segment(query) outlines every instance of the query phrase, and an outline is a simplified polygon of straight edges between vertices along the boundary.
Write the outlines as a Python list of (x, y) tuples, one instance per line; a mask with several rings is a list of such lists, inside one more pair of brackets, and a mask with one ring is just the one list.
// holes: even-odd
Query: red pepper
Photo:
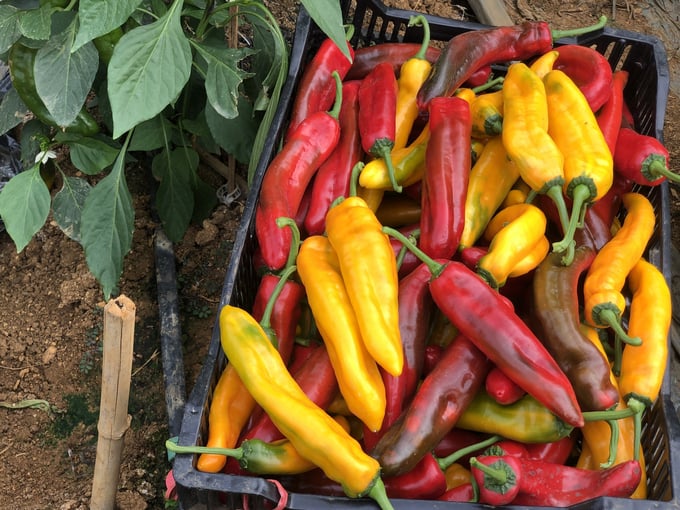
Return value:
[(606, 140), (611, 153), (614, 154), (618, 135), (621, 128), (622, 122), (624, 99), (623, 92), (628, 80), (629, 74), (626, 70), (618, 70), (613, 72), (611, 90), (609, 98), (599, 111), (596, 116), (598, 124)]
[(529, 459), (536, 460), (558, 464), (566, 464), (576, 444), (577, 434), (572, 433), (556, 441), (545, 443), (539, 443), (525, 444), (524, 446), (527, 451)]
[(325, 162), (321, 165), (316, 173), (311, 189), (311, 201), (304, 219), (305, 229), (308, 235), (321, 235), (325, 230), (325, 216), (333, 201), (341, 196), (347, 196), (349, 192), (352, 169), (357, 161), (362, 160), (363, 154), (358, 129), (358, 90), (360, 85), (360, 81), (345, 81), (342, 87), (342, 103), (338, 119), (340, 126), (340, 136), (337, 146)]
[(429, 374), (436, 365), (441, 358), (444, 349), (442, 346), (433, 344), (426, 345), (425, 352), (423, 370), (423, 376)]
[[(454, 427), (442, 438), (433, 451), (434, 455), (438, 458), (445, 458), (455, 453), (482, 442), (489, 438), (489, 435), (469, 430)], [(455, 462), (466, 463), (472, 454), (467, 454), (462, 456), (457, 456)], [(449, 461), (448, 464), (454, 463)]]
[(371, 452), (372, 456), (378, 460), (385, 476), (396, 476), (410, 471), (424, 456), (430, 452), (451, 429), (483, 383), (490, 366), (486, 357), (473, 343), (460, 334), (446, 349), (438, 364), (424, 379), (409, 405), (380, 439)]
[(600, 199), (593, 203), (588, 209), (597, 215), (606, 226), (607, 230), (611, 229), (614, 220), (618, 213), (621, 206), (621, 197), (626, 193), (632, 191), (633, 181), (620, 173), (615, 171), (612, 185), (608, 192)]
[(599, 497), (629, 497), (634, 491), (641, 478), (641, 468), (638, 461), (627, 461), (609, 468), (597, 470), (590, 470), (520, 457), (506, 456), (482, 456), (471, 459), (472, 473), (480, 488), (480, 502), (498, 505), (506, 504), (548, 507), (569, 507)]
[(422, 374), (426, 342), (433, 309), (433, 304), (429, 292), (428, 284), (431, 274), (426, 265), (422, 264), (400, 281), (398, 293), (399, 312), (399, 326), (404, 352), (404, 363), (402, 373), (396, 377), (381, 369), (386, 395), (386, 408), (381, 429), (374, 433), (364, 426), (364, 447), (370, 451), (381, 436), (397, 419), (404, 408), (414, 395)]
[[(397, 260), (398, 268), (398, 275), (400, 279), (405, 277), (421, 264), (419, 259), (411, 252), (404, 247), (401, 242), (393, 238), (390, 238), (390, 242)], [(415, 239), (419, 234), (420, 224), (414, 224), (398, 229), (401, 233), (408, 237), (413, 235)]]
[(449, 258), (456, 254), (465, 223), (465, 201), (471, 164), (470, 142), (471, 138), (471, 121), (469, 103), (457, 97), (437, 97), (430, 102), (429, 109), (430, 138), (426, 151), (426, 169), (422, 191), (420, 248), (432, 258)]
[(436, 499), (440, 501), (461, 502), (472, 502), (477, 501), (477, 497), (475, 487), (472, 483), (466, 483), (448, 490)]
[(483, 85), (488, 82), (491, 76), (492, 70), (490, 65), (484, 66), (478, 69), (470, 75), (470, 77), (462, 84), (462, 88), (474, 88), (479, 87)]
[(270, 269), (280, 269), (286, 263), (292, 239), (292, 235), (289, 229), (279, 228), (275, 220), (280, 217), (294, 218), (309, 184), (319, 167), (330, 155), (338, 143), (340, 134), (340, 126), (337, 118), (341, 104), (341, 83), (336, 73), (336, 104), (331, 112), (319, 111), (312, 114), (301, 122), (286, 141), (281, 150), (274, 158), (267, 169), (262, 182), (260, 196), (255, 215), (255, 230), (263, 261)]
[[(402, 64), (412, 57), (421, 49), (421, 43), (391, 42), (372, 45), (363, 47), (355, 50), (353, 62), (344, 80), (360, 80), (366, 77), (375, 66), (382, 63), (387, 63), (391, 64), (395, 77), (399, 75)], [(425, 59), (431, 63), (435, 62), (442, 51), (438, 48), (430, 45), (425, 52)]]
[(607, 59), (595, 49), (588, 46), (570, 44), (557, 47), (559, 55), (552, 68), (561, 70), (571, 78), (584, 95), (593, 112), (597, 112), (607, 101), (611, 95), (612, 78), (613, 72)]
[(655, 137), (636, 132), (633, 128), (622, 127), (619, 133), (614, 154), (614, 168), (616, 172), (638, 184), (648, 186), (655, 186), (667, 179), (673, 182), (680, 182), (680, 175), (674, 173), (668, 168), (669, 160), (669, 154), (667, 148)]
[(442, 495), (446, 490), (446, 478), (436, 459), (431, 453), (427, 453), (411, 470), (403, 474), (392, 477), (384, 477), (383, 481), (385, 485), (388, 497), (393, 498), (422, 499), (435, 499)]
[(485, 382), (485, 390), (490, 396), (500, 404), (507, 405), (514, 403), (527, 393), (506, 375), (502, 370), (497, 367), (493, 367), (487, 376)]
[(486, 448), (484, 451), (484, 455), (503, 456), (526, 457), (529, 455), (527, 449), (524, 444), (513, 440), (503, 439)]
[(391, 155), (391, 151), (394, 145), (396, 128), (396, 108), (398, 89), (397, 80), (391, 65), (387, 63), (382, 63), (375, 66), (361, 82), (358, 95), (359, 107), (359, 130), (362, 146), (365, 152), (375, 157), (384, 158), (394, 191), (400, 192), (402, 188), (396, 181)]
[(537, 268), (533, 280), (533, 303), (530, 318), (532, 328), (569, 379), (574, 389), (581, 409), (585, 411), (602, 411), (615, 407), (619, 401), (619, 392), (610, 379), (610, 363), (591, 341), (581, 333), (579, 310), (579, 284), (581, 276), (587, 271), (596, 255), (596, 251), (580, 245), (575, 251), (573, 261), (568, 267), (562, 264), (560, 254), (555, 252), (548, 255)]
[[(326, 348), (322, 345), (317, 345), (311, 351), (309, 356), (293, 370), (291, 366), (291, 373), (298, 384), (311, 401), (320, 407), (325, 409), (335, 397), (338, 391), (337, 381)], [(271, 420), (267, 414), (263, 412), (241, 437), (241, 441), (256, 438), (266, 442), (272, 442), (284, 437)]]
[(451, 38), (434, 64), (430, 76), (420, 89), (418, 96), (418, 106), (421, 111), (426, 111), (432, 99), (439, 96), (451, 96), (475, 71), (490, 64), (527, 59), (547, 52), (553, 48), (553, 39), (586, 32), (601, 28), (606, 18), (592, 27), (567, 31), (551, 31), (547, 22), (525, 22), (520, 25), (496, 27), (465, 32)]
[[(336, 70), (340, 79), (344, 79), (352, 64), (352, 60), (347, 58), (333, 40), (329, 38), (323, 41), (311, 61), (307, 64), (298, 84), (285, 138), (287, 140), (297, 129), (301, 122), (314, 113), (329, 110), (333, 104), (336, 95), (334, 81), (332, 74)], [(348, 41), (347, 46), (350, 56), (354, 56), (354, 50)]]

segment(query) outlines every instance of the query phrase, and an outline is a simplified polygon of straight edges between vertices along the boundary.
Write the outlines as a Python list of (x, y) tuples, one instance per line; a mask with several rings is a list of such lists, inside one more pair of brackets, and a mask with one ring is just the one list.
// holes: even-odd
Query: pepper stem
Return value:
[(284, 267), (288, 267), (295, 264), (301, 241), (301, 237), (299, 229), (296, 222), (292, 218), (284, 217), (278, 217), (275, 222), (279, 228), (289, 227), (291, 229), (292, 239), (286, 264)]
[(420, 249), (408, 238), (403, 234), (397, 230), (391, 227), (383, 226), (382, 231), (388, 235), (397, 239), (408, 249), (414, 253), (418, 258), (420, 260), (427, 265), (435, 279), (442, 272), (445, 267), (445, 264), (441, 264), (430, 257)]
[(494, 435), (484, 440), (467, 446), (456, 451), (445, 457), (440, 458), (436, 458), (436, 460), (442, 470), (443, 471), (462, 458), (471, 453), (491, 446), (501, 440), (503, 438), (498, 435)]
[(666, 158), (659, 154), (651, 154), (642, 162), (641, 172), (645, 178), (652, 182), (662, 177), (666, 177), (670, 182), (680, 182), (680, 175), (673, 172), (666, 166)]
[(635, 410), (634, 419), (634, 460), (639, 460), (641, 437), (642, 415), (647, 406), (643, 402), (634, 397), (630, 397), (627, 401), (628, 408)]
[(359, 178), (361, 172), (365, 166), (365, 165), (362, 161), (358, 161), (353, 167), (351, 171), (350, 179), (349, 194), (352, 197), (357, 196), (357, 191), (358, 187), (357, 185)]
[(274, 345), (278, 348), (276, 335), (271, 326), (271, 317), (274, 306), (283, 288), (291, 274), (296, 271), (296, 265), (291, 265), (284, 270), (279, 276), (279, 280), (273, 290), (265, 307), (260, 323), (261, 327), (267, 332), (268, 336)]
[(476, 87), (472, 88), (472, 91), (476, 94), (483, 92), (497, 85), (501, 85), (504, 82), (505, 78), (504, 76), (500, 76), (490, 80), (489, 80), (483, 84)]
[(611, 432), (609, 448), (609, 454), (608, 458), (605, 462), (600, 464), (600, 467), (604, 469), (611, 467), (614, 463), (616, 459), (619, 437), (619, 433), (620, 431), (617, 420), (607, 420)]
[(401, 193), (402, 191), (402, 186), (397, 181), (391, 152), (394, 145), (393, 141), (386, 138), (381, 138), (376, 141), (371, 149), (371, 153), (379, 157), (383, 158), (387, 169), (390, 182), (394, 191)]
[(551, 34), (554, 40), (566, 37), (571, 37), (580, 35), (595, 31), (601, 29), (606, 25), (607, 21), (607, 16), (602, 15), (599, 19), (597, 23), (589, 26), (563, 30), (551, 30)]
[(243, 448), (228, 449), (230, 448), (207, 447), (194, 445), (192, 446), (183, 446), (177, 444), (177, 436), (166, 440), (165, 445), (169, 457), (178, 454), (213, 454), (227, 456), (235, 458), (236, 460), (240, 460), (243, 456)]
[(342, 93), (342, 79), (337, 71), (332, 71), (332, 77), (334, 78), (336, 89), (335, 101), (332, 109), (327, 112), (332, 118), (338, 119), (342, 103), (343, 94)]
[[(408, 249), (404, 244), (400, 250), (397, 257), (396, 261), (397, 265), (397, 271), (401, 268), (404, 259)], [(420, 229), (416, 229), (408, 235), (408, 239), (411, 240), (415, 245), (420, 234)]]
[(422, 60), (426, 59), (426, 53), (431, 39), (429, 23), (428, 23), (426, 18), (422, 15), (416, 15), (409, 18), (408, 26), (422, 26), (424, 33), (420, 49), (412, 58)]
[(371, 498), (376, 501), (381, 510), (393, 510), (393, 507), (389, 499), (383, 482), (381, 478), (377, 477), (371, 487), (367, 494)]
[(505, 470), (491, 467), (480, 462), (473, 456), (469, 461), (470, 466), (481, 471), (486, 475), (492, 478), (498, 482), (498, 483), (503, 484), (508, 481), (508, 474)]
[(603, 308), (597, 312), (597, 320), (602, 324), (608, 325), (614, 332), (618, 339), (627, 344), (635, 346), (638, 346), (642, 344), (641, 338), (637, 337), (630, 337), (624, 330), (621, 324), (619, 315), (610, 308)]
[(572, 211), (562, 240), (553, 244), (553, 250), (558, 253), (566, 252), (562, 259), (562, 264), (566, 266), (570, 265), (573, 260), (575, 247), (574, 236), (577, 227), (583, 216), (587, 202), (591, 197), (590, 188), (585, 184), (579, 184), (573, 188), (572, 199)]

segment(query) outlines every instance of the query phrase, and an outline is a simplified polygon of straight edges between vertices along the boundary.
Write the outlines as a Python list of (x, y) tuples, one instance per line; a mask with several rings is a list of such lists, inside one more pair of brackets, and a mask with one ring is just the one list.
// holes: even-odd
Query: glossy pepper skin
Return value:
[(505, 197), (519, 177), (519, 169), (508, 157), (502, 139), (498, 137), (492, 137), (485, 145), (478, 159), (472, 168), (468, 180), (468, 186), (465, 201), (465, 222), (459, 244), (459, 251), (471, 247), (479, 240), (491, 219), (502, 203)]
[[(532, 253), (534, 249), (542, 240), (545, 236), (547, 221), (544, 212), (533, 204), (524, 203), (507, 207), (499, 212), (490, 222), (485, 232), (485, 237), (490, 237), (490, 242), (487, 252), (477, 263), (477, 272), (495, 289), (503, 286), (510, 275), (523, 260)], [(544, 248), (539, 245), (540, 250), (539, 255), (544, 253)]]
[(380, 465), (363, 451), (360, 444), (329, 415), (310, 401), (295, 382), (265, 333), (255, 319), (243, 309), (226, 304), (221, 310), (219, 319), (222, 347), (227, 357), (234, 366), (249, 391), (279, 429), (301, 455), (317, 465), (332, 479), (341, 483), (348, 497), (367, 495), (381, 501), (382, 508), (392, 508), (384, 494), (384, 487), (380, 478)]
[[(648, 198), (639, 193), (630, 192), (622, 196), (623, 205), (627, 212), (622, 226), (607, 244), (603, 246), (594, 259), (587, 273), (584, 283), (584, 295), (585, 319), (590, 325), (598, 327), (612, 327), (619, 339), (629, 343), (634, 340), (623, 330), (620, 320), (627, 306), (622, 291), (627, 275), (643, 254), (655, 228), (656, 219), (653, 207)], [(634, 343), (640, 343), (638, 338)]]
[(397, 376), (402, 372), (404, 361), (403, 347), (399, 328), (398, 303), (398, 276), (393, 249), (386, 234), (382, 233), (382, 226), (364, 200), (358, 197), (349, 197), (330, 209), (326, 219), (327, 235), (331, 245), (337, 254), (343, 279), (351, 302), (359, 323), (359, 329), (368, 351), (376, 362), (389, 373)]
[(382, 433), (388, 429), (398, 418), (401, 413), (411, 400), (416, 391), (422, 375), (425, 353), (425, 348), (429, 331), (430, 320), (434, 311), (432, 299), (429, 293), (428, 283), (431, 275), (427, 266), (421, 264), (399, 282), (399, 292), (398, 296), (399, 308), (399, 325), (404, 352), (404, 364), (402, 372), (399, 376), (394, 376), (384, 371), (382, 373), (386, 396), (385, 416), (380, 431), (374, 435), (368, 431), (364, 431), (364, 447), (370, 451), (373, 447)]
[(255, 214), (255, 230), (263, 261), (271, 269), (276, 270), (284, 266), (288, 257), (292, 240), (290, 229), (279, 227), (276, 222), (277, 218), (282, 217), (295, 218), (308, 186), (319, 167), (331, 154), (339, 141), (340, 133), (340, 125), (337, 117), (341, 103), (341, 83), (337, 80), (335, 111), (330, 112), (318, 111), (306, 117), (287, 139), (282, 148), (269, 165), (263, 179), (259, 200)]
[[(587, 102), (586, 98), (573, 81), (561, 70), (551, 70), (544, 78), (548, 110), (549, 127), (548, 131), (564, 158), (564, 192), (572, 201), (572, 209), (569, 223), (562, 241), (552, 245), (555, 251), (564, 252), (573, 238), (573, 234), (579, 223), (583, 221), (585, 210), (590, 202), (597, 201), (605, 195), (613, 184), (613, 158), (603, 134), (600, 129), (594, 114)], [(570, 263), (568, 257), (565, 263)]]
[(91, 136), (99, 132), (99, 127), (95, 119), (89, 114), (84, 106), (73, 121), (67, 126), (59, 126), (40, 97), (35, 84), (34, 65), (37, 49), (29, 47), (20, 43), (15, 43), (10, 50), (8, 56), (8, 65), (12, 85), (24, 103), (35, 116), (46, 125), (63, 130), (70, 133), (86, 136)]
[(631, 407), (632, 398), (650, 407), (657, 399), (666, 370), (668, 358), (668, 334), (672, 320), (672, 301), (670, 291), (664, 275), (656, 266), (642, 258), (633, 267), (627, 277), (628, 287), (632, 293), (628, 326), (628, 334), (642, 338), (642, 344), (638, 346), (626, 346), (623, 350), (619, 383), (621, 394)]
[(298, 273), (307, 293), (307, 300), (312, 311), (318, 329), (323, 339), (336, 375), (340, 390), (351, 412), (363, 421), (370, 430), (379, 430), (383, 421), (386, 403), (385, 388), (378, 367), (366, 348), (360, 330), (358, 321), (340, 271), (339, 259), (326, 236), (312, 236), (304, 239), (297, 257)]
[(398, 84), (391, 65), (384, 63), (377, 65), (361, 82), (358, 99), (359, 103), (359, 130), (363, 149), (366, 154), (385, 159), (392, 188), (401, 193), (402, 187), (397, 183), (392, 162), (391, 152), (395, 145), (396, 129), (396, 112), (398, 92)]
[[(332, 75), (334, 71), (338, 73), (340, 80), (344, 79), (352, 64), (352, 60), (347, 58), (333, 40), (329, 38), (323, 41), (314, 55), (311, 61), (307, 64), (298, 84), (286, 134), (285, 139), (290, 138), (304, 120), (316, 112), (322, 112), (330, 109), (336, 96), (334, 79)], [(354, 50), (348, 41), (347, 50), (353, 59)]]
[(569, 216), (562, 191), (562, 187), (565, 181), (564, 170), (564, 156), (548, 132), (548, 109), (545, 86), (539, 76), (524, 63), (518, 62), (509, 67), (503, 86), (504, 116), (503, 143), (509, 157), (517, 166), (520, 176), (531, 188), (535, 193), (548, 195), (555, 205), (565, 232), (569, 223)]
[(345, 81), (342, 86), (342, 103), (339, 114), (340, 137), (337, 145), (326, 161), (318, 169), (313, 180), (309, 207), (306, 212), (304, 219), (305, 232), (309, 235), (318, 235), (323, 234), (325, 227), (325, 217), (333, 201), (341, 196), (347, 196), (349, 192), (352, 169), (355, 163), (364, 157), (358, 130), (358, 102), (357, 97), (360, 81), (354, 81)]
[(558, 55), (553, 68), (562, 71), (575, 83), (586, 99), (591, 111), (597, 112), (610, 98), (613, 75), (613, 71), (606, 57), (593, 48), (583, 45), (568, 44), (557, 47)]
[(541, 55), (552, 49), (554, 39), (570, 35), (575, 35), (601, 28), (607, 19), (602, 17), (598, 23), (590, 27), (565, 31), (552, 31), (546, 22), (525, 22), (519, 25), (498, 27), (465, 32), (450, 39), (433, 65), (432, 72), (418, 94), (418, 103), (421, 111), (426, 111), (429, 103), (433, 97), (451, 95), (478, 69), (496, 63), (528, 59), (537, 55)]
[(579, 304), (579, 282), (590, 266), (596, 254), (592, 249), (580, 246), (576, 249), (573, 262), (568, 266), (562, 265), (560, 254), (550, 253), (535, 271), (533, 279), (533, 304), (530, 316), (530, 321), (537, 335), (572, 383), (580, 406), (583, 411), (603, 411), (614, 407), (618, 404), (619, 396), (617, 388), (611, 383), (609, 362), (592, 343), (589, 339), (583, 336), (580, 329)]
[(465, 206), (471, 163), (470, 143), (471, 131), (470, 111), (468, 102), (456, 97), (441, 97), (431, 100), (429, 108), (429, 124), (431, 133), (426, 152), (426, 168), (422, 192), (420, 230), (420, 248), (432, 258), (451, 258), (457, 251), (465, 223)]
[(512, 404), (499, 404), (483, 390), (475, 396), (459, 419), (457, 427), (479, 433), (500, 435), (506, 438), (525, 443), (544, 443), (558, 440), (570, 434), (573, 428), (557, 417), (542, 404), (529, 395), (525, 395)]
[(612, 155), (614, 155), (619, 132), (621, 128), (622, 120), (624, 99), (623, 94), (629, 75), (627, 71), (621, 69), (614, 72), (612, 78), (611, 91), (608, 99), (596, 114), (596, 119), (606, 141)]
[(424, 16), (420, 15), (411, 17), (408, 23), (409, 27), (418, 25), (423, 27), (424, 33), (421, 47), (413, 56), (404, 62), (400, 68), (397, 84), (398, 89), (395, 113), (395, 127), (394, 150), (398, 149), (406, 146), (414, 124), (419, 112), (416, 102), (416, 96), (421, 86), (429, 74), (432, 66), (425, 56), (429, 46), (430, 38), (429, 24)]
[(630, 180), (641, 185), (650, 186), (656, 186), (667, 180), (675, 183), (680, 182), (680, 176), (669, 169), (669, 153), (665, 145), (652, 136), (641, 134), (628, 127), (622, 127), (619, 132), (614, 153), (614, 167), (615, 171)]
[(447, 263), (430, 284), (430, 290), (436, 305), (441, 309), (462, 334), (469, 339), (515, 382), (567, 423), (577, 427), (583, 425), (583, 418), (570, 382), (542, 344), (520, 317), (504, 303), (504, 299), (481, 278), (462, 263), (453, 261)]
[(445, 350), (442, 357), (431, 372), (426, 376), (410, 404), (380, 439), (371, 452), (372, 456), (378, 460), (386, 476), (396, 476), (410, 471), (427, 453), (431, 451), (456, 423), (467, 406), (483, 383), (486, 374), (491, 367), (485, 355), (463, 336), (459, 336)]
[(527, 393), (507, 376), (497, 367), (493, 367), (485, 379), (485, 390), (488, 395), (501, 405), (509, 405), (515, 403)]

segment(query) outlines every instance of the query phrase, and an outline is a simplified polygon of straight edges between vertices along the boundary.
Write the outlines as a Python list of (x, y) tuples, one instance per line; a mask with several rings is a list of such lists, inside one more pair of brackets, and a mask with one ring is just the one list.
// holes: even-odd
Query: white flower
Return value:
[(37, 154), (35, 159), (35, 163), (45, 164), (49, 159), (54, 159), (57, 155), (54, 151), (50, 150), (43, 150)]

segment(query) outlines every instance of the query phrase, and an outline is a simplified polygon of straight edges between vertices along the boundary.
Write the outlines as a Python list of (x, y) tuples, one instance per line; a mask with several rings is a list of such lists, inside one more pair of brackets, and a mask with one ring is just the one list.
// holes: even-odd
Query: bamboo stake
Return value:
[(104, 308), (103, 329), (103, 353), (101, 395), (98, 428), (98, 439), (90, 509), (95, 510), (110, 510), (114, 508), (119, 479), (121, 458), (124, 436), (130, 425), (131, 418), (128, 414), (128, 401), (129, 397), (134, 337), (135, 304), (128, 298), (123, 295), (109, 301)]

